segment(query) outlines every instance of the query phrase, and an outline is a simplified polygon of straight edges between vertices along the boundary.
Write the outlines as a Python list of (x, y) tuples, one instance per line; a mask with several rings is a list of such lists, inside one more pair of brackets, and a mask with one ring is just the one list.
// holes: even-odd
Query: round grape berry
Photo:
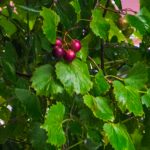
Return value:
[(54, 57), (58, 58), (62, 58), (64, 56), (65, 52), (63, 48), (58, 46), (54, 46), (53, 51), (52, 52)]
[(71, 49), (75, 51), (76, 52), (80, 51), (81, 47), (81, 42), (79, 40), (75, 39), (74, 38), (71, 42)]
[(64, 59), (69, 62), (73, 61), (76, 57), (76, 55), (74, 51), (70, 49), (66, 51), (65, 52)]
[(62, 40), (58, 38), (57, 38), (55, 43), (55, 47), (56, 46), (62, 47)]

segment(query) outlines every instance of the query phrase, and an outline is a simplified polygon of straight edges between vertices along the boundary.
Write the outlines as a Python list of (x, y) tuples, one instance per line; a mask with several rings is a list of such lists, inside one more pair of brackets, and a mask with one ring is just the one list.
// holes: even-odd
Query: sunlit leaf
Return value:
[(65, 112), (65, 108), (64, 105), (59, 102), (55, 105), (52, 105), (48, 111), (43, 125), (42, 124), (42, 128), (46, 130), (47, 132), (48, 139), (47, 142), (52, 144), (53, 145), (60, 146), (65, 143), (66, 140), (64, 130), (63, 132), (62, 123)]
[(84, 103), (90, 108), (93, 113), (95, 117), (101, 119), (105, 121), (113, 121), (114, 119), (113, 111), (112, 110), (108, 104), (107, 99), (103, 97), (94, 97), (90, 95), (85, 95), (84, 98)]
[(40, 15), (44, 18), (43, 25), (43, 31), (48, 39), (49, 39), (50, 42), (54, 44), (56, 39), (56, 32), (58, 24), (60, 20), (59, 16), (52, 10), (47, 8), (43, 7), (42, 12), (41, 10)]
[(126, 40), (125, 37), (122, 32), (116, 25), (113, 21), (109, 19), (108, 21), (110, 25), (109, 36), (109, 40), (111, 40), (113, 36), (116, 36), (118, 40), (118, 42), (125, 41)]
[(142, 103), (146, 105), (146, 107), (150, 107), (150, 90), (148, 90), (147, 93), (142, 96)]
[(96, 36), (99, 36), (101, 38), (107, 39), (109, 28), (110, 30), (110, 26), (109, 24), (102, 16), (102, 11), (101, 13), (100, 9), (94, 9), (92, 12), (92, 21), (90, 23), (90, 27)]
[(58, 62), (56, 65), (56, 70), (57, 78), (61, 81), (68, 93), (72, 94), (74, 92), (78, 94), (83, 94), (89, 91), (92, 87), (92, 83), (90, 79), (89, 72), (86, 64), (83, 62), (77, 59), (70, 63), (64, 62)]
[(115, 150), (135, 150), (133, 143), (127, 131), (124, 126), (120, 124), (107, 123), (105, 124), (104, 124), (103, 128), (106, 135), (109, 141)]
[(54, 68), (51, 66), (47, 64), (48, 65), (44, 65), (36, 69), (31, 79), (32, 83), (32, 87), (36, 90), (37, 94), (41, 95), (50, 96), (51, 96), (58, 93), (62, 93), (63, 89), (63, 88), (59, 82), (54, 78), (55, 73), (54, 72)]
[(129, 109), (127, 110), (132, 113), (132, 111), (135, 116), (142, 116), (143, 114), (143, 112), (142, 103), (141, 103), (139, 94), (137, 90), (130, 86), (124, 86), (121, 82), (117, 81), (114, 81), (113, 84), (114, 88), (114, 92), (116, 100), (118, 103), (118, 105), (123, 112), (125, 109)]

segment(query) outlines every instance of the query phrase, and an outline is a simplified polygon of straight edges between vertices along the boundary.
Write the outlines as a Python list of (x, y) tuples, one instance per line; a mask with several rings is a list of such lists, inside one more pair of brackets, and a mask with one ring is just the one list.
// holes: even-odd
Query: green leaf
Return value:
[[(131, 137), (136, 149), (138, 149), (143, 148), (140, 146), (143, 146), (142, 139), (143, 141), (143, 134), (139, 128), (135, 128), (135, 125), (134, 128), (135, 130), (134, 131), (131, 135)], [(133, 123), (133, 125), (134, 125), (134, 124)]]
[(100, 9), (94, 9), (92, 12), (92, 20), (90, 24), (90, 27), (95, 35), (101, 37), (99, 38), (104, 38), (106, 41), (108, 34), (108, 33), (110, 26), (108, 22), (102, 17), (102, 13)]
[(47, 132), (48, 138), (47, 142), (53, 144), (51, 145), (59, 146), (63, 145), (65, 142), (66, 141), (65, 134), (62, 127), (63, 118), (65, 113), (65, 109), (64, 105), (59, 102), (55, 105), (52, 105), (48, 111), (46, 116), (44, 124), (43, 123), (42, 128), (46, 130)]
[(2, 60), (5, 61), (9, 62), (11, 65), (16, 63), (17, 57), (16, 50), (11, 42), (6, 42), (5, 45), (5, 50), (2, 54), (1, 57), (2, 55)]
[(63, 87), (60, 85), (59, 81), (58, 81), (53, 77), (55, 76), (54, 72), (54, 68), (48, 64), (47, 64), (45, 65), (44, 65), (36, 69), (36, 70), (33, 74), (32, 78), (31, 79), (32, 83), (32, 87), (36, 90), (37, 94), (41, 95), (50, 96), (60, 93), (64, 92), (63, 91)]
[(130, 86), (124, 86), (121, 82), (117, 81), (115, 81), (113, 82), (114, 90), (115, 97), (118, 103), (118, 105), (123, 112), (125, 108), (126, 109), (130, 110), (128, 111), (130, 112), (134, 112), (132, 113), (136, 116), (142, 116), (143, 114), (143, 110), (142, 105), (141, 103), (139, 94), (137, 90)]
[(116, 5), (121, 9), (122, 9), (122, 7), (121, 0), (114, 0)]
[(16, 82), (16, 70), (14, 64), (11, 63), (7, 61), (4, 60), (6, 59), (3, 59), (2, 63), (3, 71), (4, 76), (3, 74), (4, 78), (7, 78), (5, 79), (9, 80), (13, 82)]
[(80, 19), (80, 15), (81, 11), (80, 5), (78, 1), (79, 0), (74, 0), (70, 2), (70, 3), (73, 7), (74, 8), (77, 15), (77, 21), (81, 20)]
[(40, 39), (41, 48), (48, 51), (48, 53), (51, 49), (51, 48), (50, 44), (48, 40), (45, 36), (44, 34), (38, 34), (38, 35)]
[(148, 80), (148, 74), (147, 69), (145, 65), (139, 62), (138, 61), (135, 65), (134, 63), (133, 69), (132, 67), (128, 74), (127, 78), (124, 80), (126, 85), (129, 85), (139, 89), (143, 88), (145, 84)]
[(145, 93), (142, 97), (142, 104), (145, 104), (147, 106), (145, 107), (150, 107), (150, 89), (149, 89), (146, 94)]
[(102, 70), (101, 70), (96, 74), (95, 79), (94, 88), (94, 92), (95, 92), (100, 95), (101, 94), (105, 93), (109, 90), (110, 86), (106, 80), (105, 80)]
[(44, 150), (45, 150), (45, 148), (47, 144), (46, 145), (47, 136), (45, 130), (39, 127), (41, 126), (40, 123), (34, 123), (32, 130), (31, 128), (30, 136), (30, 140), (34, 149), (39, 150), (43, 149)]
[(39, 99), (35, 96), (37, 95), (35, 95), (28, 90), (24, 89), (20, 89), (16, 88), (15, 91), (15, 93), (17, 97), (18, 98), (25, 108), (25, 109), (28, 114), (29, 115), (35, 119), (40, 119), (41, 115), (41, 111)]
[(113, 21), (109, 19), (108, 21), (110, 25), (109, 36), (109, 40), (111, 40), (113, 36), (116, 36), (118, 38), (118, 42), (120, 42), (125, 41), (125, 37), (122, 32), (116, 25)]
[(6, 102), (6, 101), (1, 95), (0, 98), (0, 105)]
[(0, 109), (0, 120), (3, 120), (6, 125), (7, 123), (10, 119), (11, 115), (11, 113), (7, 107), (3, 106), (1, 106)]
[(104, 124), (103, 128), (105, 133), (108, 138), (109, 141), (115, 150), (135, 150), (133, 143), (127, 131), (124, 127), (124, 126), (120, 124), (107, 123), (105, 124)]
[(91, 83), (89, 73), (87, 65), (83, 62), (77, 59), (75, 59), (72, 63), (60, 62), (59, 61), (56, 65), (56, 70), (57, 78), (60, 79), (60, 80), (64, 86), (67, 92), (71, 94), (74, 92), (78, 94), (83, 94), (89, 91), (92, 87), (92, 81)]
[(4, 30), (6, 35), (9, 37), (16, 32), (16, 26), (9, 20), (5, 17), (1, 16), (0, 17), (0, 25)]
[(84, 103), (90, 108), (93, 113), (95, 117), (101, 119), (105, 121), (113, 121), (114, 119), (113, 111), (112, 110), (109, 106), (107, 102), (107, 99), (103, 97), (94, 97), (90, 95), (86, 95), (82, 98), (84, 99)]
[(43, 7), (42, 12), (41, 10), (40, 15), (44, 18), (43, 25), (43, 31), (48, 39), (52, 44), (54, 44), (56, 39), (56, 32), (59, 21), (60, 23), (60, 19), (59, 17), (53, 10)]
[(149, 0), (140, 0), (140, 5), (141, 9), (142, 7), (146, 7), (149, 11), (150, 9), (150, 5), (147, 4), (149, 4)]
[(57, 13), (60, 17), (61, 23), (65, 29), (69, 29), (73, 27), (73, 25), (74, 27), (77, 21), (77, 15), (74, 8), (70, 3), (70, 0), (68, 1), (64, 0), (60, 0), (58, 1), (57, 2), (57, 7), (55, 7)]
[(144, 35), (146, 32), (146, 26), (144, 22), (140, 19), (140, 17), (133, 15), (127, 15), (126, 17), (130, 25), (136, 28), (136, 31), (137, 29), (140, 33), (140, 34)]
[(140, 19), (145, 25), (145, 29), (150, 33), (150, 13), (149, 9), (148, 9), (144, 7), (145, 8), (142, 8), (138, 14), (138, 16)]
[(91, 38), (91, 35), (88, 35), (82, 39), (81, 43), (82, 47), (80, 51), (77, 53), (77, 57), (83, 60), (84, 61), (86, 61), (88, 54), (88, 45)]

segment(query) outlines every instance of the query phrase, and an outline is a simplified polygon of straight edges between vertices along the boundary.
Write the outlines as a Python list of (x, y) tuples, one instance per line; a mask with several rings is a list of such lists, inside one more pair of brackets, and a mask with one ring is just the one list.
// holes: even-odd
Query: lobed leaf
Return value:
[(92, 83), (90, 79), (89, 73), (87, 65), (83, 62), (77, 59), (74, 60), (74, 61), (70, 63), (62, 62), (58, 62), (56, 65), (56, 71), (57, 77), (61, 82), (64, 86), (66, 90), (69, 94), (72, 94), (74, 92), (78, 94), (83, 94), (89, 91), (92, 87)]
[(146, 94), (145, 93), (142, 97), (142, 104), (145, 104), (147, 106), (145, 107), (150, 107), (150, 89), (149, 89)]
[(82, 98), (84, 99), (84, 103), (90, 108), (93, 113), (95, 117), (101, 119), (105, 121), (113, 121), (114, 119), (113, 111), (112, 110), (108, 104), (107, 99), (103, 97), (94, 97), (90, 95), (86, 95)]
[(95, 35), (101, 37), (99, 38), (104, 38), (106, 41), (108, 34), (108, 30), (109, 32), (110, 27), (109, 23), (103, 18), (102, 13), (100, 9), (94, 9), (92, 12), (92, 21), (90, 23), (90, 27)]
[(102, 70), (100, 70), (96, 75), (95, 77), (94, 90), (96, 93), (100, 95), (101, 94), (105, 93), (109, 90), (110, 86), (104, 77)]
[(65, 134), (62, 127), (62, 123), (65, 112), (65, 108), (63, 104), (59, 102), (55, 105), (52, 105), (48, 111), (43, 125), (42, 124), (42, 128), (46, 130), (47, 132), (48, 138), (47, 142), (53, 144), (51, 145), (59, 146), (63, 145), (65, 142), (66, 141)]
[(125, 84), (133, 87), (139, 89), (143, 88), (148, 79), (148, 74), (146, 66), (142, 63), (138, 62), (135, 64), (134, 63), (133, 69), (132, 67), (128, 74), (124, 81), (125, 81)]
[(35, 119), (40, 119), (41, 115), (41, 111), (39, 99), (35, 96), (37, 95), (32, 94), (29, 90), (16, 88), (15, 91), (15, 93), (17, 97), (23, 105), (25, 109), (28, 114), (29, 115)]
[(32, 87), (36, 90), (37, 94), (41, 95), (50, 96), (60, 93), (64, 92), (63, 91), (63, 88), (59, 82), (54, 78), (54, 71), (53, 67), (48, 64), (47, 64), (45, 65), (44, 65), (36, 69), (31, 79), (32, 83)]
[(59, 21), (60, 23), (60, 19), (59, 17), (53, 10), (43, 7), (42, 11), (40, 11), (40, 15), (44, 18), (43, 25), (43, 31), (48, 39), (52, 44), (54, 44), (56, 39), (56, 32)]
[(127, 131), (124, 127), (124, 126), (120, 124), (107, 123), (105, 124), (104, 124), (103, 128), (105, 133), (108, 138), (109, 141), (115, 150), (135, 150), (133, 143)]
[(136, 116), (141, 116), (143, 115), (143, 111), (142, 104), (140, 100), (140, 97), (138, 92), (137, 89), (134, 88), (130, 86), (124, 86), (121, 82), (117, 81), (115, 81), (113, 82), (114, 90), (115, 97), (118, 103), (118, 105), (122, 111), (126, 111), (124, 110), (127, 109), (130, 111), (128, 112), (134, 112), (132, 113)]

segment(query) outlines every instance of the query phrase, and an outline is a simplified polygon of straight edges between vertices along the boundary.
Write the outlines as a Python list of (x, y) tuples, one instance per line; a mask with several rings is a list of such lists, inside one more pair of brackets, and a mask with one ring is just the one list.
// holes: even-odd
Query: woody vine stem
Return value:
[[(104, 69), (105, 71), (104, 64), (104, 41), (102, 38), (100, 42), (101, 42), (101, 49), (100, 53), (101, 65), (101, 70), (102, 68), (104, 75), (105, 73)], [(107, 0), (106, 5), (105, 3), (105, 8), (108, 8), (110, 3), (110, 0)], [(103, 16), (104, 18), (106, 16), (107, 10), (108, 9), (104, 9)]]

